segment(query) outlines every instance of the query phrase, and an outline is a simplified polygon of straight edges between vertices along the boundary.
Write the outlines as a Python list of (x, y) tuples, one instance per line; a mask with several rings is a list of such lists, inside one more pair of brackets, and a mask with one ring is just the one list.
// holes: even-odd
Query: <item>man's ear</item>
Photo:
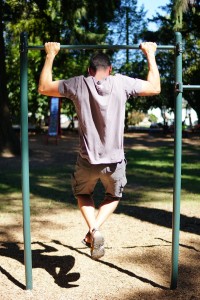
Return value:
[(109, 74), (113, 73), (112, 72), (112, 66), (110, 66), (109, 69)]
[(90, 76), (95, 76), (95, 74), (96, 74), (94, 70), (89, 67), (88, 68), (88, 72)]

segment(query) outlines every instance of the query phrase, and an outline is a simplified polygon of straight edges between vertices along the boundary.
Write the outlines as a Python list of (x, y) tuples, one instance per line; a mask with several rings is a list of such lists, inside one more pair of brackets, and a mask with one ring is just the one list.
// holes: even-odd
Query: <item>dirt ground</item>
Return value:
[[(38, 211), (31, 215), (31, 235), (33, 264), (32, 268), (33, 290), (26, 290), (23, 243), (23, 221), (21, 212), (16, 209), (21, 203), (21, 199), (15, 198), (15, 212), (11, 204), (9, 211), (1, 213), (0, 218), (1, 231), (0, 250), (0, 299), (5, 300), (23, 299), (46, 300), (104, 300), (171, 299), (194, 300), (200, 299), (200, 235), (199, 227), (195, 230), (185, 230), (180, 232), (178, 283), (177, 289), (170, 291), (170, 282), (172, 235), (172, 231), (170, 227), (165, 226), (165, 222), (157, 224), (139, 216), (157, 211), (164, 219), (172, 210), (172, 203), (168, 202), (163, 205), (159, 203), (151, 203), (149, 207), (139, 206), (130, 208), (128, 213), (122, 209), (112, 215), (102, 228), (102, 232), (105, 238), (105, 246), (106, 254), (100, 261), (91, 260), (89, 250), (80, 242), (87, 231), (86, 226), (76, 205), (65, 205), (64, 203), (44, 202), (40, 199), (34, 200), (31, 205)], [(53, 165), (74, 164), (78, 147), (78, 138), (76, 134), (64, 135), (56, 146), (51, 140), (47, 146), (44, 142), (43, 137), (30, 136), (30, 167), (39, 166), (45, 168)], [(159, 145), (173, 145), (172, 138), (153, 137), (147, 134), (131, 133), (126, 135), (125, 142), (125, 147), (132, 147), (153, 149)], [(181, 208), (181, 213), (188, 221), (189, 226), (195, 220), (199, 225), (200, 210), (195, 206), (184, 203)], [(6, 154), (0, 160), (0, 168), (20, 168), (20, 159), (10, 157)], [(188, 140), (184, 142), (200, 144), (200, 139)]]

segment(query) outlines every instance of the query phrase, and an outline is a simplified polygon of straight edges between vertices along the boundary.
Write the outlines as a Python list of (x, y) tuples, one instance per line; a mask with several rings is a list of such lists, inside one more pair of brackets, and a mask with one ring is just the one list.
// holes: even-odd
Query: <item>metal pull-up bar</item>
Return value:
[(183, 90), (200, 90), (200, 85), (184, 85), (182, 86)]
[[(106, 45), (60, 45), (60, 49), (75, 50), (93, 50), (97, 49), (117, 50), (124, 50), (122, 49), (129, 50), (138, 50), (140, 46), (141, 45), (110, 45), (104, 44)], [(158, 45), (157, 48), (159, 50), (174, 50), (176, 46), (172, 45)], [(31, 45), (26, 48), (29, 50), (44, 50), (44, 46), (31, 46)]]
[[(175, 45), (158, 45), (157, 50), (175, 50), (175, 65), (176, 69), (175, 82), (175, 133), (174, 156), (174, 179), (173, 202), (172, 249), (171, 272), (171, 289), (175, 289), (177, 287), (178, 267), (179, 245), (180, 212), (181, 177), (182, 135), (182, 95), (183, 89), (200, 89), (200, 86), (183, 86), (182, 81), (182, 37), (180, 33), (176, 32), (175, 35)], [(32, 268), (30, 222), (30, 202), (29, 179), (29, 169), (28, 120), (28, 56), (27, 54), (28, 50), (44, 50), (44, 46), (28, 46), (28, 40), (27, 35), (24, 31), (20, 37), (20, 78), (21, 100), (21, 132), (22, 154), (22, 195), (23, 199), (24, 241), (25, 264), (26, 276), (26, 289), (32, 289)], [(65, 45), (61, 45), (61, 49), (77, 50), (92, 49), (111, 49), (115, 50), (124, 49), (139, 49), (139, 45)]]

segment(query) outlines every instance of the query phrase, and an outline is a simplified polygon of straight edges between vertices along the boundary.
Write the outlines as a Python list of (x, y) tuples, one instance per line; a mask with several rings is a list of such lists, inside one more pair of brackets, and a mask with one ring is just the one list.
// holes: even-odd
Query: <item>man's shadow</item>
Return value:
[[(44, 248), (37, 250), (32, 250), (32, 268), (41, 268), (45, 270), (54, 278), (54, 282), (58, 285), (63, 288), (68, 288), (77, 287), (78, 285), (72, 283), (77, 281), (80, 277), (80, 273), (70, 273), (75, 264), (75, 259), (72, 255), (60, 256), (54, 256), (44, 255), (47, 253), (58, 251), (56, 248), (52, 247), (40, 242), (35, 242), (31, 244), (37, 244)], [(2, 242), (4, 243), (0, 243), (0, 255), (5, 257), (9, 257), (15, 259), (24, 265), (24, 250), (20, 250), (20, 249), (17, 243)], [(21, 288), (25, 288), (26, 287), (14, 278), (14, 277), (1, 267), (0, 268), (1, 272), (10, 280)]]

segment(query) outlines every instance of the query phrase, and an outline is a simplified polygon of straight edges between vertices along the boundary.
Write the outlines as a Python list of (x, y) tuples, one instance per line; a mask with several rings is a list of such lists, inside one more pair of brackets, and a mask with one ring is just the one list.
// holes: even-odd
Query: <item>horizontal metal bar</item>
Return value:
[[(95, 49), (107, 49), (114, 50), (127, 49), (134, 49), (138, 50), (140, 45), (61, 45), (60, 47), (61, 49), (76, 50)], [(159, 50), (174, 50), (176, 46), (172, 45), (158, 45), (157, 48)], [(44, 46), (36, 46), (32, 45), (27, 47), (28, 50), (44, 50)]]
[(200, 85), (184, 85), (181, 87), (185, 90), (200, 90)]

